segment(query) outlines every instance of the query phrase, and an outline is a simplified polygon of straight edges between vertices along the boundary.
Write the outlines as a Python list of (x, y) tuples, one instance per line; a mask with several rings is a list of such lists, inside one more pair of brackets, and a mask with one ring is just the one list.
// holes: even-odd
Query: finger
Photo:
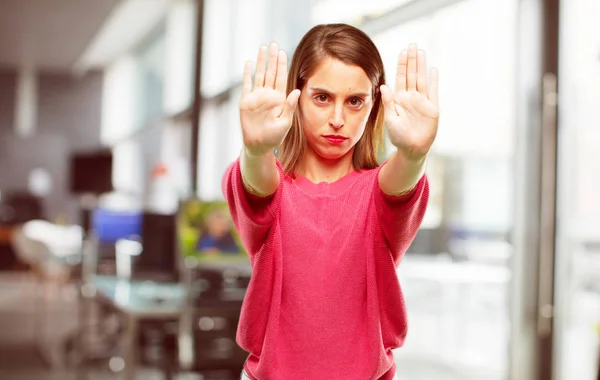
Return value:
[(286, 91), (287, 83), (287, 56), (284, 50), (280, 50), (278, 56), (277, 72), (276, 81), (275, 87), (277, 91), (284, 92)]
[(265, 74), (267, 55), (267, 47), (263, 45), (259, 49), (256, 69), (254, 82), (255, 88), (262, 87), (264, 86)]
[(386, 85), (382, 85), (380, 88), (382, 99), (384, 106), (386, 116), (387, 115), (397, 115), (394, 98), (393, 94), (390, 88)]
[(244, 95), (249, 94), (252, 90), (252, 77), (251, 79), (252, 71), (252, 61), (247, 61), (244, 66), (243, 78), (242, 89), (242, 95)]
[(285, 102), (284, 107), (282, 113), (280, 117), (291, 121), (293, 115), (296, 109), (298, 104), (298, 100), (302, 92), (298, 89), (294, 89), (288, 96)]
[(407, 73), (407, 50), (403, 49), (400, 54), (398, 60), (397, 68), (396, 83), (396, 93), (403, 91), (406, 91)]
[(428, 76), (425, 51), (421, 50), (418, 50), (417, 57), (417, 91), (424, 95), (428, 94), (427, 84), (428, 80)]
[(438, 71), (435, 67), (431, 69), (430, 80), (428, 91), (428, 97), (431, 102), (436, 106), (439, 107), (439, 75)]
[(416, 90), (417, 74), (417, 45), (413, 43), (410, 44), (408, 49), (407, 76), (407, 91)]
[(277, 43), (274, 42), (269, 45), (269, 57), (266, 72), (265, 78), (265, 82), (264, 86), (270, 88), (274, 88), (277, 70), (278, 55), (279, 49)]

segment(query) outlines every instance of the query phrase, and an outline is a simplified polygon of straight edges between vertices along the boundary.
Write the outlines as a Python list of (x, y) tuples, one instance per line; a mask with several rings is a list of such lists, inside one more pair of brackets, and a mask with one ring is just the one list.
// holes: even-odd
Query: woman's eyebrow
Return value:
[(318, 92), (322, 93), (331, 94), (331, 92), (325, 89), (316, 87), (311, 87), (308, 89), (312, 92)]
[(358, 93), (354, 93), (348, 96), (351, 97), (360, 97), (365, 98), (370, 96), (370, 94), (366, 93), (360, 92)]
[[(332, 94), (332, 92), (328, 90), (322, 88), (316, 87), (309, 87), (309, 90), (314, 93), (316, 92), (317, 93)], [(350, 97), (362, 97), (366, 98), (366, 97), (370, 96), (370, 94), (362, 92), (357, 92), (359, 93), (354, 93), (347, 96)]]

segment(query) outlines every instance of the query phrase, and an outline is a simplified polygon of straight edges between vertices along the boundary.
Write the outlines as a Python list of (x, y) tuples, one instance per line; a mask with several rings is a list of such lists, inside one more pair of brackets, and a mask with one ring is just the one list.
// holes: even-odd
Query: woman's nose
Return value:
[(344, 123), (343, 110), (343, 106), (339, 105), (336, 105), (333, 111), (333, 113), (331, 117), (329, 122), (330, 126), (336, 129), (343, 127)]

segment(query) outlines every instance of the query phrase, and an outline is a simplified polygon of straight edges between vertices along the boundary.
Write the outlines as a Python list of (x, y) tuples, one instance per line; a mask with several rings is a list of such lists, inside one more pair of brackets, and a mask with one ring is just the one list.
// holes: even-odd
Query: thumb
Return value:
[(395, 103), (393, 95), (391, 89), (386, 85), (381, 85), (380, 88), (383, 104), (384, 104), (385, 112), (390, 114), (391, 115), (397, 114), (395, 106)]
[(280, 117), (289, 120), (291, 120), (293, 114), (296, 108), (297, 108), (298, 100), (300, 96), (301, 92), (299, 89), (294, 89), (288, 96), (285, 102), (284, 107), (282, 113)]

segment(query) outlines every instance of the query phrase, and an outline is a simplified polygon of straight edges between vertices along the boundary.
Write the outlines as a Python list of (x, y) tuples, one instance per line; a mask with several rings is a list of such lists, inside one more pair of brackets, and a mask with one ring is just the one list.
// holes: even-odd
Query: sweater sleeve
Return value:
[(398, 265), (401, 258), (407, 250), (414, 239), (422, 223), (429, 199), (429, 186), (427, 176), (423, 175), (413, 190), (406, 194), (401, 196), (392, 196), (384, 193), (379, 184), (377, 173), (374, 183), (375, 188), (374, 192), (375, 204), (379, 225), (392, 254), (395, 263)]
[(222, 182), (222, 188), (223, 194), (228, 204), (234, 225), (248, 253), (251, 257), (260, 250), (264, 243), (268, 232), (274, 221), (278, 212), (281, 199), (281, 193), (283, 177), (283, 170), (278, 160), (277, 167), (281, 180), (279, 187), (273, 194), (267, 197), (259, 197), (248, 192), (245, 188), (242, 182), (240, 163), (238, 158), (225, 171)]

